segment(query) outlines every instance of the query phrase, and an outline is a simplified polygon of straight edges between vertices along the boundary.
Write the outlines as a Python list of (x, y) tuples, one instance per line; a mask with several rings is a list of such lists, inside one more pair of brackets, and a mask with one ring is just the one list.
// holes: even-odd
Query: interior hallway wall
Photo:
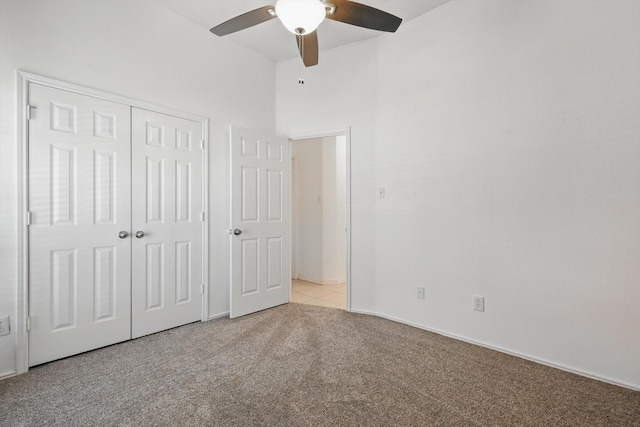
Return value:
[[(607, 380), (640, 388), (640, 262), (640, 10), (640, 1), (524, 1), (490, 0), (475, 2), (454, 0), (401, 26), (397, 33), (320, 53), (320, 64), (306, 71), (304, 88), (297, 84), (298, 59), (277, 64), (277, 132), (291, 134), (351, 127), (352, 197), (352, 309), (375, 313)], [(485, 313), (473, 311), (472, 296), (485, 296)], [(416, 286), (426, 287), (426, 300), (416, 299)], [(377, 198), (376, 187), (386, 188), (385, 199)]]
[(325, 182), (329, 188), (325, 192), (326, 198), (330, 198), (334, 201), (329, 206), (330, 210), (325, 215), (325, 219), (329, 222), (325, 227), (325, 259), (331, 259), (331, 263), (325, 264), (325, 277), (329, 279), (324, 281), (329, 284), (335, 284), (346, 283), (346, 251), (347, 247), (346, 230), (346, 214), (347, 210), (346, 199), (346, 167), (346, 135), (338, 135), (333, 137), (331, 143), (324, 146), (328, 166), (325, 170), (326, 174)]
[(296, 212), (293, 216), (295, 222), (293, 226), (293, 238), (296, 243), (295, 259), (296, 265), (296, 275), (299, 279), (318, 283), (322, 283), (324, 259), (323, 255), (323, 164), (322, 160), (323, 138), (317, 138), (292, 142), (292, 154), (296, 169), (293, 175), (295, 180), (292, 184), (294, 188), (292, 202), (296, 208)]
[[(72, 0), (7, 0), (0, 2), (0, 182), (0, 272), (0, 314), (16, 318), (18, 218), (17, 90), (17, 73), (18, 69), (183, 111), (210, 117), (210, 212), (210, 254), (209, 313), (212, 317), (229, 311), (229, 240), (226, 231), (229, 223), (228, 148), (228, 124), (269, 131), (273, 131), (275, 119), (274, 64), (258, 54), (215, 36), (152, 1)], [(0, 377), (15, 371), (15, 334), (0, 337)]]

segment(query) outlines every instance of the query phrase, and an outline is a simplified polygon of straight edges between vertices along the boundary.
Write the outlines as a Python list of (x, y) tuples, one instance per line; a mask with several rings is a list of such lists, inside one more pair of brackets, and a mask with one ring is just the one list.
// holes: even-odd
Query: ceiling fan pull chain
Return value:
[[(304, 59), (304, 54), (305, 40), (303, 36), (302, 35), (298, 35), (300, 42), (300, 49), (301, 55)], [(304, 67), (302, 64), (300, 67), (300, 74), (299, 79), (298, 81), (299, 85), (304, 85)]]

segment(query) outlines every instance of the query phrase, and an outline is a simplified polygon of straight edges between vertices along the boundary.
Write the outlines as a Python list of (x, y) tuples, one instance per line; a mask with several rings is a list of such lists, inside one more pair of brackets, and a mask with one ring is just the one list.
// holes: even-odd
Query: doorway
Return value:
[(348, 253), (348, 134), (335, 134), (310, 138), (292, 139), (291, 144), (292, 169), (291, 198), (292, 220), (292, 287), (291, 302), (343, 309), (347, 309)]

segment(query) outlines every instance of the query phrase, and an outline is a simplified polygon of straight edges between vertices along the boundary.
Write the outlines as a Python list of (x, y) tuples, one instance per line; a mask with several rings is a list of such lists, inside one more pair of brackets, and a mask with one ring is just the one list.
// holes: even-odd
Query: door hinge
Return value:
[(205, 146), (205, 144), (204, 140), (200, 140), (200, 146), (201, 150), (204, 150)]
[(31, 319), (32, 318), (28, 317), (26, 319), (26, 330), (29, 331), (31, 330)]
[(204, 284), (202, 284), (201, 287), (201, 294), (204, 295), (205, 289)]
[(31, 120), (33, 116), (34, 111), (37, 107), (29, 105), (27, 105), (26, 108), (26, 116), (27, 120)]
[(205, 220), (205, 212), (201, 212), (200, 218), (201, 222), (204, 222)]
[(32, 213), (29, 211), (27, 211), (26, 216), (26, 225), (29, 226), (32, 224)]

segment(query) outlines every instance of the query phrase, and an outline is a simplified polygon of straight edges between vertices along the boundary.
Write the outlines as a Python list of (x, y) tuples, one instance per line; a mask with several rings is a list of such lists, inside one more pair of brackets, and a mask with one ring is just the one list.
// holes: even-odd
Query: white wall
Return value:
[[(258, 54), (216, 37), (151, 1), (83, 0), (66, 1), (0, 0), (0, 7), (0, 215), (0, 315), (16, 316), (17, 258), (17, 188), (16, 70), (20, 69), (105, 91), (208, 117), (211, 121), (210, 140), (210, 284), (209, 314), (213, 316), (228, 311), (228, 235), (228, 127), (230, 123), (250, 128), (273, 131), (275, 118), (274, 64)], [(15, 370), (14, 346), (15, 334), (0, 338), (0, 377)]]
[[(640, 1), (452, 1), (402, 26), (398, 33), (320, 53), (320, 65), (305, 72), (305, 87), (297, 85), (298, 60), (277, 64), (277, 131), (283, 135), (352, 126), (352, 302), (354, 310), (369, 311), (614, 382), (640, 388), (640, 198)], [(472, 295), (484, 295), (486, 312), (472, 311)], [(416, 300), (416, 286), (426, 286), (426, 300)], [(386, 187), (386, 198), (377, 200), (375, 187)]]

